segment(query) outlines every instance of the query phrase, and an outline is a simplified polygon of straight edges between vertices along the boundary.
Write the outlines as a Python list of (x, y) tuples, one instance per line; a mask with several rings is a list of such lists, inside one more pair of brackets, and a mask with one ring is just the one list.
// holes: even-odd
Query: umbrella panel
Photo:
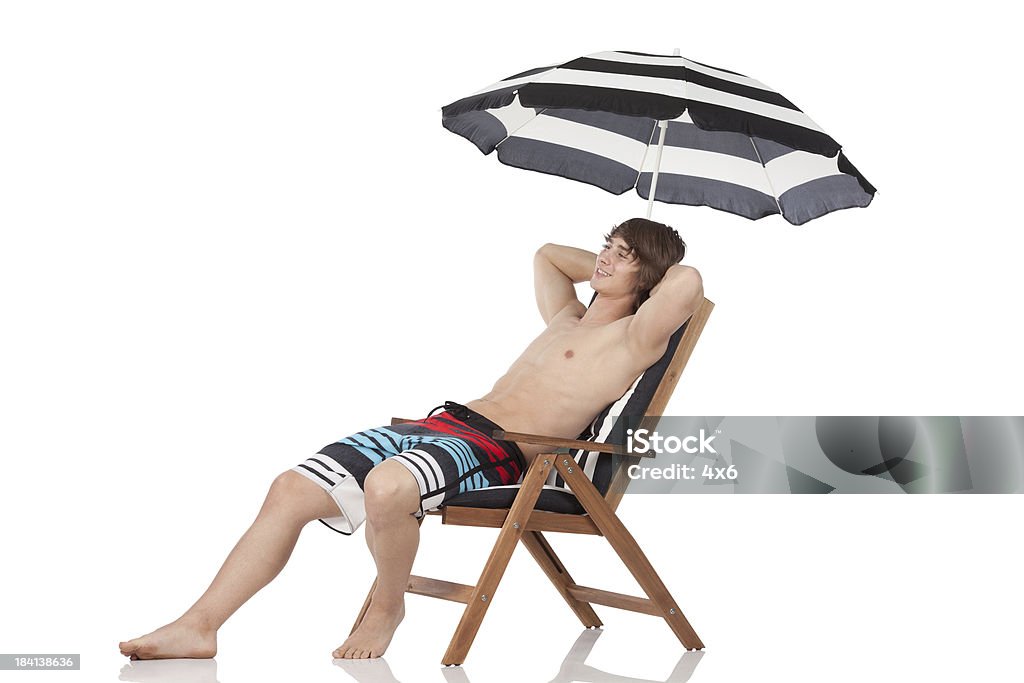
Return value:
[[(668, 123), (655, 200), (667, 203), (707, 206), (753, 219), (779, 213), (796, 226), (834, 210), (870, 204), (874, 189), (841, 154), (831, 159), (771, 141), (730, 131), (707, 131), (695, 125), (687, 112)], [(642, 198), (648, 199), (657, 151), (657, 121), (649, 118), (585, 110), (524, 108), (515, 98), (510, 104), (486, 111), (472, 110), (442, 119), (446, 128), (473, 142), (484, 155), (497, 149), (500, 162), (511, 166), (560, 176), (594, 185), (614, 194), (622, 194), (633, 187)]]

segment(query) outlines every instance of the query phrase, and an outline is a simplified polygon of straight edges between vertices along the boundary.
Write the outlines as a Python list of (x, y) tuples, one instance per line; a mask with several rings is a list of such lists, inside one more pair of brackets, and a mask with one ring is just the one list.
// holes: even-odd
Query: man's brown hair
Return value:
[(631, 254), (638, 260), (639, 266), (636, 296), (634, 303), (634, 312), (649, 298), (650, 290), (657, 285), (671, 266), (680, 262), (685, 254), (686, 246), (676, 230), (667, 225), (642, 218), (633, 218), (616, 225), (605, 238), (608, 242), (615, 237), (622, 239), (626, 244)]

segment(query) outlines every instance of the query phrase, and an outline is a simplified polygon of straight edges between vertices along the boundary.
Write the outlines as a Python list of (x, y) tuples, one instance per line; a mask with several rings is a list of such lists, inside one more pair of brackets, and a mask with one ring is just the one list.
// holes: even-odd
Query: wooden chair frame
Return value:
[[(628, 483), (627, 467), (639, 458), (622, 457), (607, 493), (602, 495), (585, 475), (571, 454), (565, 453), (541, 453), (532, 461), (510, 509), (447, 507), (426, 514), (441, 516), (442, 524), (497, 528), (501, 529), (476, 586), (411, 575), (406, 592), (463, 603), (466, 607), (441, 663), (445, 665), (463, 664), (516, 546), (522, 542), (567, 604), (587, 628), (603, 626), (591, 605), (595, 603), (661, 617), (688, 651), (705, 647), (641, 549), (615, 513)], [(648, 597), (637, 597), (576, 584), (551, 547), (542, 532), (558, 532), (604, 536)], [(691, 317), (673, 357), (647, 409), (642, 424), (653, 430), (658, 422), (715, 304), (705, 298)], [(552, 468), (558, 471), (585, 510), (585, 514), (561, 514), (533, 509)], [(511, 432), (495, 432), (495, 438), (591, 451), (622, 454), (623, 446)], [(351, 630), (357, 629), (369, 606), (375, 581)]]

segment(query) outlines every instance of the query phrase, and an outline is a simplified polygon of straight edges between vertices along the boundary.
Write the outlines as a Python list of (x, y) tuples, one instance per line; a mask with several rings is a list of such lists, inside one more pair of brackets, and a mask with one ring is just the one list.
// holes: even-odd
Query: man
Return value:
[[(444, 413), (412, 424), (365, 431), (325, 447), (315, 457), (276, 478), (256, 519), (240, 540), (203, 596), (179, 619), (143, 637), (120, 643), (121, 653), (133, 658), (212, 657), (216, 652), (216, 631), (241, 605), (276, 576), (286, 562), (305, 523), (318, 519), (349, 534), (365, 519), (367, 542), (378, 571), (376, 589), (360, 625), (333, 654), (337, 658), (381, 657), (404, 615), (404, 597), (419, 539), (418, 517), (447, 498), (469, 489), (516, 481), (543, 446), (493, 441), (492, 429), (575, 438), (605, 406), (618, 399), (641, 373), (663, 355), (671, 334), (692, 314), (704, 297), (698, 271), (679, 264), (686, 247), (673, 228), (636, 217), (613, 228), (599, 254), (550, 243), (535, 254), (535, 298), (547, 328), (533, 341), (488, 394), (463, 406), (449, 402)], [(588, 308), (577, 299), (573, 284), (589, 280), (597, 296)]]

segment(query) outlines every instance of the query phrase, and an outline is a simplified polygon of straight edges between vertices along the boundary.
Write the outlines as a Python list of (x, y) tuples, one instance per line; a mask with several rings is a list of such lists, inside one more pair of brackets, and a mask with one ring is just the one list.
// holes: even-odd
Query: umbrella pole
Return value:
[(662, 155), (665, 139), (668, 121), (659, 121), (660, 130), (658, 148), (649, 196), (646, 219), (650, 219), (652, 211), (656, 190)]

